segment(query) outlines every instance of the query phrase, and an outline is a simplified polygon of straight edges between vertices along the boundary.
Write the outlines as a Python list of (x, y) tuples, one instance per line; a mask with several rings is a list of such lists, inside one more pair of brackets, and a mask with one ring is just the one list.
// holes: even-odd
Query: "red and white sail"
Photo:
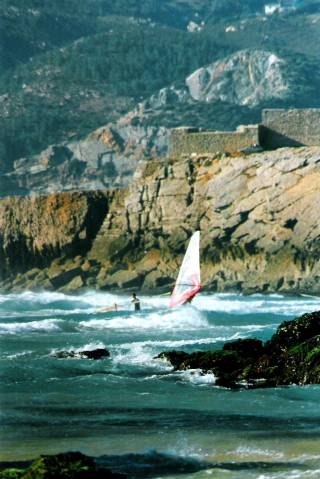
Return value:
[(183, 304), (195, 296), (201, 288), (200, 271), (200, 255), (199, 251), (200, 247), (200, 231), (196, 231), (191, 238), (183, 260), (175, 286), (171, 296), (169, 306), (172, 307)]

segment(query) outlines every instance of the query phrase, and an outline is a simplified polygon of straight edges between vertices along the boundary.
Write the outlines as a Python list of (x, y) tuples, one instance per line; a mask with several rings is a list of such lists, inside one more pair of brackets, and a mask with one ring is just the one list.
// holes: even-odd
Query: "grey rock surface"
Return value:
[(283, 99), (287, 97), (290, 92), (290, 83), (287, 77), (286, 62), (273, 52), (258, 50), (244, 50), (235, 53), (223, 60), (220, 60), (206, 67), (200, 68), (189, 76), (186, 81), (191, 97), (198, 101), (212, 102), (218, 100), (225, 101), (236, 104), (254, 106), (264, 101), (276, 98)]

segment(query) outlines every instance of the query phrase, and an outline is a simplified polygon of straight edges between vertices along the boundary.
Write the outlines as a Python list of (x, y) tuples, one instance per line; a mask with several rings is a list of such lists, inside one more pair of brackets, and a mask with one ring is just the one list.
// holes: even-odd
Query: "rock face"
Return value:
[(89, 253), (91, 258), (100, 261), (107, 258), (122, 265), (122, 269), (135, 273), (138, 286), (156, 286), (160, 278), (175, 277), (189, 238), (194, 230), (201, 229), (201, 260), (203, 276), (203, 284), (218, 290), (235, 289), (247, 291), (319, 291), (318, 279), (320, 272), (320, 264), (318, 260), (320, 227), (314, 206), (320, 199), (317, 185), (319, 178), (319, 148), (303, 148), (299, 149), (284, 149), (245, 156), (225, 157), (203, 157), (142, 163), (136, 172), (134, 182), (115, 210), (122, 209), (124, 213), (120, 217), (112, 207)]
[(319, 293), (320, 261), (320, 227), (316, 205), (320, 202), (319, 184), (320, 174), (320, 147), (284, 148), (276, 151), (248, 154), (198, 156), (141, 161), (129, 189), (94, 195), (73, 193), (35, 198), (6, 198), (0, 201), (0, 244), (2, 289), (44, 286), (69, 291), (85, 287), (106, 289), (139, 287), (145, 290), (167, 287), (173, 283), (189, 238), (194, 230), (201, 229), (201, 261), (203, 286), (218, 291), (235, 290), (249, 293), (256, 291), (271, 292), (275, 291)]
[(0, 196), (11, 194), (42, 194), (61, 191), (89, 191), (128, 186), (139, 160), (145, 158), (163, 156), (167, 153), (169, 132), (165, 127), (146, 126), (139, 119), (137, 111), (121, 118), (117, 123), (105, 125), (92, 133), (82, 141), (67, 142), (62, 144), (52, 145), (38, 155), (16, 160), (12, 171), (1, 176), (0, 183)]
[[(92, 241), (100, 227), (108, 210), (108, 206), (113, 194), (94, 192), (90, 193), (63, 193), (40, 197), (8, 197), (0, 200), (0, 279), (35, 268), (39, 268), (49, 265), (54, 258), (59, 258), (63, 256), (74, 259), (78, 254), (83, 254), (90, 249)], [(57, 263), (51, 267), (48, 274), (53, 284), (59, 285), (62, 270)], [(74, 266), (68, 268), (69, 281), (78, 275), (81, 269), (73, 260)], [(40, 271), (36, 269), (33, 273), (29, 273), (30, 278), (35, 277)]]
[(168, 359), (177, 370), (193, 369), (198, 368), (205, 372), (212, 372), (217, 376), (216, 384), (232, 388), (244, 386), (251, 387), (266, 387), (282, 385), (298, 384), (302, 385), (320, 383), (320, 312), (308, 313), (295, 320), (282, 323), (271, 339), (264, 344), (260, 341), (255, 339), (244, 339), (224, 344), (223, 350), (202, 352), (197, 352), (189, 354), (177, 351), (161, 353), (159, 357)]
[(291, 66), (274, 52), (254, 49), (248, 49), (239, 51), (223, 59), (202, 67), (195, 71), (185, 79), (185, 86), (177, 86), (173, 85), (164, 88), (141, 104), (147, 109), (158, 109), (167, 106), (175, 107), (180, 104), (186, 104), (226, 102), (233, 105), (253, 107), (275, 100), (284, 100), (294, 96), (294, 84), (292, 80), (294, 73), (290, 73)]
[(243, 50), (235, 53), (224, 60), (218, 61), (206, 67), (199, 69), (189, 76), (186, 81), (191, 97), (196, 100), (210, 102), (218, 100), (244, 105), (254, 106), (264, 101), (276, 98), (281, 99), (285, 98), (289, 92), (289, 83), (284, 73), (285, 62), (272, 52), (257, 50)]

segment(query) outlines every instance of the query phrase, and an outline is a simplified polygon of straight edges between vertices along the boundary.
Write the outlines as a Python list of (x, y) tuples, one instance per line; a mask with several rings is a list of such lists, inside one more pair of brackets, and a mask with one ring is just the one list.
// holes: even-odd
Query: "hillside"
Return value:
[[(8, 171), (0, 181), (0, 195), (13, 194), (47, 193), (51, 191), (89, 190), (128, 186), (139, 160), (166, 155), (168, 151), (170, 131), (172, 127), (184, 125), (208, 129), (233, 130), (240, 124), (260, 123), (261, 106), (317, 106), (318, 76), (311, 80), (305, 74), (306, 69), (315, 71), (319, 68), (298, 55), (292, 57), (283, 52), (279, 56), (269, 51), (248, 49), (230, 54), (223, 59), (200, 68), (188, 75), (184, 80), (163, 88), (139, 103), (127, 113), (119, 117), (120, 111), (111, 110), (107, 100), (114, 106), (125, 98), (110, 93), (93, 101), (85, 97), (83, 90), (75, 91), (75, 96), (65, 95), (64, 102), (59, 104), (63, 112), (72, 103), (77, 104), (77, 97), (81, 102), (81, 112), (88, 104), (87, 113), (96, 119), (100, 116), (97, 107), (101, 105), (101, 114), (109, 112), (109, 119), (113, 120), (83, 138), (79, 138), (82, 124), (78, 123), (77, 132), (67, 134), (68, 140), (52, 144), (39, 154), (29, 154), (14, 161), (13, 171)], [(36, 127), (34, 134), (37, 142), (44, 133), (44, 143), (48, 139), (44, 120), (40, 129)], [(42, 98), (52, 105), (56, 87)], [(135, 103), (131, 96), (122, 106)], [(27, 86), (28, 95), (34, 95), (31, 86)], [(67, 119), (63, 118), (62, 126), (67, 126)], [(22, 143), (26, 129), (22, 128)], [(114, 90), (110, 80), (109, 91)], [(40, 80), (39, 89), (44, 88)], [(56, 127), (55, 135), (61, 131)], [(76, 106), (72, 113), (77, 114)]]
[(52, 143), (72, 137), (79, 138), (95, 128), (115, 119), (133, 107), (134, 103), (173, 81), (182, 80), (189, 72), (221, 54), (222, 49), (215, 40), (205, 35), (194, 38), (186, 32), (181, 32), (163, 27), (158, 27), (127, 21), (124, 28), (123, 22), (110, 18), (110, 30), (86, 39), (82, 39), (65, 48), (51, 51), (18, 68), (14, 72), (0, 77), (0, 134), (3, 147), (1, 164), (3, 169), (10, 169), (13, 160), (27, 154), (34, 153)]
[[(136, 112), (142, 103), (143, 117), (138, 120), (145, 127), (172, 127), (182, 123), (208, 128), (229, 129), (240, 123), (252, 123), (258, 120), (258, 111), (263, 107), (317, 107), (319, 103), (319, 76), (320, 3), (315, 0), (300, 2), (285, 2), (289, 7), (270, 14), (265, 13), (266, 1), (258, 0), (248, 2), (195, 0), (127, 1), (93, 0), (58, 2), (34, 0), (4, 0), (0, 7), (0, 20), (4, 26), (0, 49), (3, 69), (0, 78), (0, 172), (11, 172), (15, 160), (39, 154), (51, 145), (82, 140), (95, 129), (110, 123), (114, 124), (131, 111)], [(252, 52), (267, 52), (280, 60), (276, 83), (283, 87), (280, 95), (274, 95), (274, 84), (256, 80), (256, 93), (247, 98), (248, 82), (252, 61), (235, 60), (244, 51)], [(193, 84), (220, 69), (223, 74), (216, 82), (224, 88), (210, 88), (210, 95), (194, 95)], [(262, 56), (258, 53), (254, 66), (255, 74), (264, 75)], [(201, 31), (187, 31), (191, 20), (196, 23)]]
[(233, 16), (243, 13), (262, 11), (263, 0), (252, 0), (244, 5), (236, 0), (221, 1), (195, 0), (188, 0), (177, 2), (173, 0), (144, 0), (83, 0), (79, 3), (75, 0), (62, 1), (38, 0), (2, 0), (0, 7), (0, 22), (2, 29), (0, 52), (1, 65), (2, 71), (8, 68), (12, 68), (42, 53), (67, 44), (77, 39), (95, 34), (108, 28), (108, 19), (112, 16), (130, 17), (148, 20), (164, 25), (185, 29), (189, 22), (200, 18), (204, 20), (209, 19), (213, 16)]

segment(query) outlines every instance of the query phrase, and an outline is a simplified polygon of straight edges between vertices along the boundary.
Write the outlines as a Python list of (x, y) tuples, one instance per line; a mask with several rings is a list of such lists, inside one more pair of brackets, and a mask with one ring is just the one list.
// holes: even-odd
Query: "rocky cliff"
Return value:
[(0, 176), (0, 196), (16, 194), (31, 195), (62, 191), (89, 191), (128, 186), (139, 160), (166, 154), (168, 147), (169, 130), (165, 128), (146, 125), (137, 118), (137, 112), (133, 112), (124, 116), (117, 122), (108, 124), (94, 131), (81, 141), (70, 141), (52, 145), (39, 154), (19, 159), (14, 161), (13, 170)]
[[(320, 261), (320, 227), (317, 208), (320, 198), (318, 184), (320, 177), (320, 147), (283, 149), (244, 156), (211, 155), (141, 161), (129, 188), (103, 195), (67, 193), (54, 196), (56, 204), (47, 209), (52, 196), (27, 199), (19, 198), (5, 198), (0, 201), (0, 238), (2, 289), (43, 286), (71, 290), (81, 287), (116, 288), (138, 287), (146, 290), (170, 285), (176, 276), (188, 239), (195, 229), (201, 229), (201, 260), (204, 286), (214, 290), (265, 291), (277, 291), (319, 293)], [(94, 226), (87, 222), (89, 197), (92, 205), (91, 216)], [(85, 235), (90, 241), (78, 241), (86, 223)]]

